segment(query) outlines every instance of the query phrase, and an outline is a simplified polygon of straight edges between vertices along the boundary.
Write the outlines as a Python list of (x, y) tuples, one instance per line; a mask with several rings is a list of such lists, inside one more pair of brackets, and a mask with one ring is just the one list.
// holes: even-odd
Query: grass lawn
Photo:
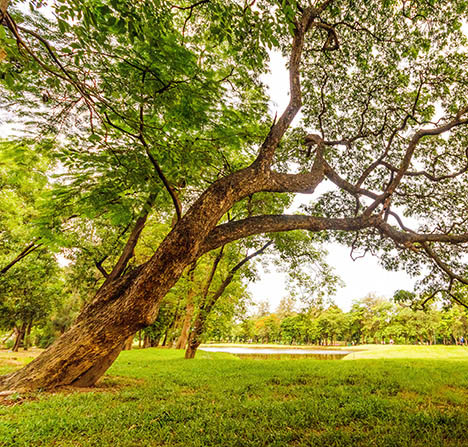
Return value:
[[(468, 348), (379, 346), (369, 350), (356, 352), (354, 360), (241, 360), (228, 354), (199, 352), (195, 360), (185, 361), (181, 351), (158, 349), (124, 351), (99, 386), (94, 391), (53, 394), (39, 392), (23, 401), (23, 396), (11, 395), (6, 405), (0, 406), (0, 446), (77, 446), (139, 446), (200, 446), (428, 446), (468, 446)], [(4, 371), (19, 366), (15, 364), (5, 364), (7, 355), (2, 353), (0, 359)], [(358, 358), (372, 353), (379, 358)], [(24, 362), (24, 355), (15, 361)]]
[(390, 345), (362, 345), (350, 347), (344, 347), (342, 349), (356, 351), (344, 358), (345, 360), (368, 359), (421, 359), (444, 360), (460, 360), (468, 362), (468, 346), (450, 346), (436, 345), (432, 346), (424, 345)]

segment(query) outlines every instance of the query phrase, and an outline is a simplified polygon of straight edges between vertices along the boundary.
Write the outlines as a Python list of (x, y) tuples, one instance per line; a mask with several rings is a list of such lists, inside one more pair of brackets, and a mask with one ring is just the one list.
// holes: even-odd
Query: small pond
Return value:
[(312, 349), (290, 348), (275, 348), (253, 347), (211, 346), (206, 346), (198, 348), (204, 351), (213, 352), (223, 352), (232, 354), (242, 358), (269, 359), (285, 359), (308, 358), (328, 360), (335, 360), (340, 359), (353, 352), (351, 351), (324, 349)]

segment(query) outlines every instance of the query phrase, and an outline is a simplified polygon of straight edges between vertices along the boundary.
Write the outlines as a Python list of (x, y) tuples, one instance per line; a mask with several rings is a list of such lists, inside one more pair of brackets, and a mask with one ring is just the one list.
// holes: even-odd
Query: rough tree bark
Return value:
[(133, 345), (133, 343), (134, 335), (130, 335), (125, 341), (123, 346), (123, 350), (131, 350)]

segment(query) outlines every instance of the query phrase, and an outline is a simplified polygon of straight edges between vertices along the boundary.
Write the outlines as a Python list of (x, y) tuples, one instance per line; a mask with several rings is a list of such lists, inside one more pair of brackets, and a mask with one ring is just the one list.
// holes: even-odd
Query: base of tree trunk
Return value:
[(190, 343), (190, 341), (185, 352), (185, 359), (192, 359), (195, 357), (197, 350), (201, 343)]
[(99, 379), (112, 364), (116, 359), (122, 350), (120, 346), (119, 346), (108, 354), (107, 356), (103, 358), (87, 371), (72, 382), (71, 385), (77, 387), (90, 387), (96, 384)]
[(133, 346), (134, 335), (131, 335), (125, 342), (123, 348), (123, 350), (131, 350)]

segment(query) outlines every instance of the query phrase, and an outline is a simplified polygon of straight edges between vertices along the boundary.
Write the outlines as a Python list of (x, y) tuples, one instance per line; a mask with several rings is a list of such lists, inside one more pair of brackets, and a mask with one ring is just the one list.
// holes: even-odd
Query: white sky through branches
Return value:
[[(413, 290), (415, 280), (404, 272), (391, 272), (384, 269), (379, 263), (377, 258), (368, 254), (363, 258), (352, 261), (349, 248), (332, 243), (325, 246), (329, 253), (327, 260), (345, 284), (332, 299), (342, 310), (349, 310), (353, 301), (372, 293), (388, 298), (392, 297), (395, 291), (399, 289)], [(266, 75), (263, 80), (268, 87), (271, 103), (271, 110), (273, 117), (276, 111), (279, 116), (286, 106), (289, 100), (289, 77), (286, 67), (286, 59), (282, 57), (280, 53), (276, 52), (270, 54), (270, 74)], [(263, 301), (268, 301), (270, 305), (270, 310), (274, 311), (282, 298), (288, 295), (286, 274), (276, 271), (273, 265), (266, 272), (260, 268), (260, 280), (249, 284), (248, 288), (255, 303)], [(291, 212), (298, 209), (301, 204), (310, 202), (311, 195), (297, 194)], [(295, 123), (300, 118), (296, 116)]]

